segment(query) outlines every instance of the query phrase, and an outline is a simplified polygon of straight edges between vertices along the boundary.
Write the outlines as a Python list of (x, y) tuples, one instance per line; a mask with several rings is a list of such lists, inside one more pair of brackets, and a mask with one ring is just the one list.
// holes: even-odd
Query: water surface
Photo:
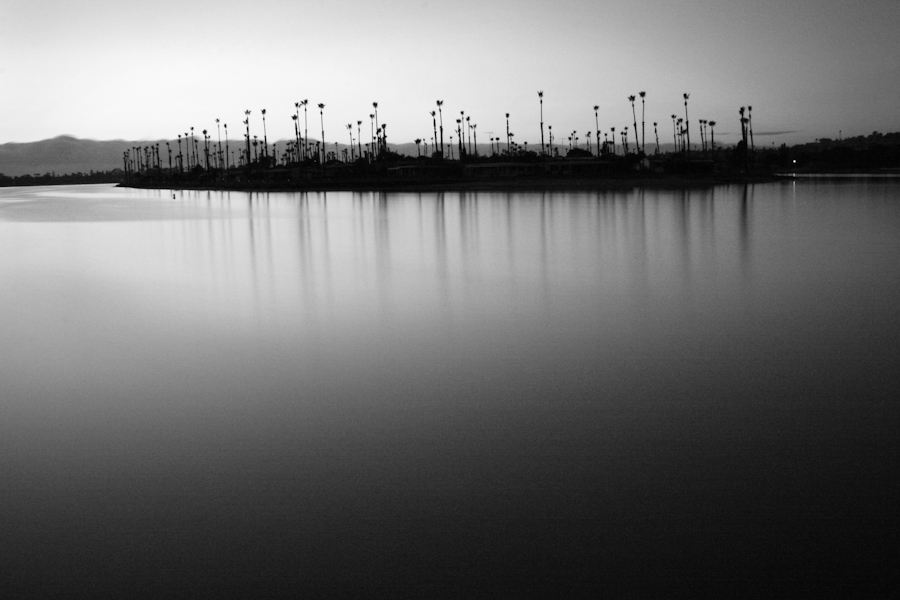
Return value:
[(643, 190), (585, 193), (267, 193), (140, 191), (101, 186), (0, 189), (0, 465), (5, 588), (20, 592), (191, 595), (230, 591), (410, 596), (682, 596), (794, 591), (875, 595), (898, 585), (890, 557), (900, 550), (896, 521), (900, 369), (900, 183), (799, 181), (694, 191)]

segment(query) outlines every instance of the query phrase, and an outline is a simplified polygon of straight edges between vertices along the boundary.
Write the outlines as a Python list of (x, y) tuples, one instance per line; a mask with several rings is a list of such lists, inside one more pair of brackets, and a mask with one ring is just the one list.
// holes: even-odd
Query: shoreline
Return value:
[(280, 182), (257, 182), (240, 185), (195, 184), (191, 185), (138, 185), (121, 183), (117, 186), (138, 189), (155, 189), (225, 191), (311, 192), (327, 191), (370, 192), (514, 191), (597, 191), (641, 188), (650, 189), (702, 189), (723, 185), (769, 183), (786, 180), (787, 178), (772, 174), (762, 174), (747, 177), (729, 176), (653, 176), (619, 177), (527, 178), (460, 180), (460, 179), (400, 181), (372, 180), (346, 181), (317, 181), (302, 185), (292, 184), (286, 185)]

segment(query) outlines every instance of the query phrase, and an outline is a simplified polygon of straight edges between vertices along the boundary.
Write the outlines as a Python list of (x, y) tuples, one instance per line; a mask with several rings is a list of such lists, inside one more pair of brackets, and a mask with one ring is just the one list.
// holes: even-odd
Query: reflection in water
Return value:
[[(104, 186), (0, 190), (0, 407), (0, 475), (5, 483), (0, 522), (5, 538), (4, 573), (23, 574), (4, 589), (46, 596), (99, 582), (117, 595), (230, 592), (260, 595), (328, 588), (338, 579), (387, 593), (522, 595), (547, 587), (562, 596), (595, 596), (618, 589), (641, 596), (659, 596), (640, 582), (648, 569), (672, 596), (689, 592), (701, 579), (726, 597), (763, 578), (783, 589), (830, 590), (837, 581), (851, 581), (856, 591), (883, 584), (891, 574), (870, 557), (887, 553), (894, 538), (883, 534), (898, 499), (883, 490), (898, 468), (896, 396), (900, 395), (900, 281), (897, 188), (794, 183), (694, 191), (635, 190), (594, 193), (213, 193), (121, 190)], [(869, 541), (870, 554), (844, 552), (850, 538)], [(33, 585), (34, 565), (53, 572)]]

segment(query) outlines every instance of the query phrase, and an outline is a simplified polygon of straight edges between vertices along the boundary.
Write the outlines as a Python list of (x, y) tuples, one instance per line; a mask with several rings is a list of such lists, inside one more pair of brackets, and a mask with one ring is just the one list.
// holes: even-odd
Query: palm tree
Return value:
[(709, 121), (710, 130), (711, 136), (711, 150), (714, 155), (715, 150), (714, 141), (714, 128), (717, 122), (713, 121)]
[(250, 146), (249, 119), (249, 116), (251, 112), (248, 108), (244, 113), (246, 117), (244, 123), (246, 127), (246, 133), (247, 145), (246, 149), (247, 155), (247, 161), (249, 165), (251, 157)]
[(543, 91), (537, 91), (540, 102), (540, 116), (541, 138), (541, 154), (544, 155), (544, 139), (543, 116), (542, 112), (543, 96)]
[(307, 132), (307, 110), (308, 100), (304, 99), (301, 103), (304, 108), (304, 139), (305, 143), (304, 154), (304, 159), (308, 157), (308, 148), (309, 144)]
[(610, 130), (611, 130), (611, 134), (613, 145), (613, 155), (617, 154), (616, 153), (616, 148), (615, 131), (615, 127), (611, 127)]
[(378, 106), (378, 102), (373, 102), (372, 105), (374, 110), (375, 120), (375, 124), (376, 130), (380, 129), (378, 121), (378, 115), (377, 110)]
[(352, 123), (351, 123), (346, 126), (348, 130), (350, 138), (350, 146), (349, 146), (351, 157), (351, 161), (353, 157), (353, 146), (352, 141), (353, 143), (352, 132)]
[[(433, 141), (437, 139), (437, 118), (434, 116), (438, 114), (437, 113), (433, 111), (431, 111), (431, 123), (434, 128), (434, 138), (432, 138), (432, 142)], [(433, 152), (434, 148), (432, 148)]]
[(748, 106), (748, 126), (750, 138), (750, 147), (752, 153), (755, 149), (754, 145), (752, 125), (752, 106)]
[(465, 120), (466, 120), (466, 124), (468, 132), (468, 134), (467, 153), (471, 155), (471, 127), (470, 116), (467, 116)]
[(656, 140), (656, 155), (659, 155), (659, 140), (657, 128), (657, 122), (653, 123), (654, 128), (654, 132)]
[(417, 138), (413, 141), (416, 145), (417, 151), (417, 158), (421, 157), (420, 156), (420, 145), (422, 141), (421, 138)]
[(220, 119), (216, 118), (218, 119), (215, 119), (217, 125), (218, 139), (218, 152), (217, 157), (221, 157), (222, 150), (221, 141), (221, 134)]
[(266, 109), (261, 109), (262, 117), (264, 128), (263, 155), (265, 159), (267, 168), (269, 166), (268, 155), (267, 139), (266, 130), (266, 122), (265, 117), (266, 113)]
[(300, 155), (301, 139), (299, 131), (299, 108), (301, 104), (300, 102), (295, 102), (295, 115), (291, 118), (294, 120), (295, 130), (295, 139), (296, 143), (295, 146), (297, 162), (300, 163)]
[(552, 125), (548, 125), (549, 148), (549, 153), (552, 158), (553, 148), (553, 142)]
[(595, 104), (593, 108), (595, 113), (595, 120), (597, 148), (597, 152), (598, 158), (601, 154), (600, 135), (598, 115), (599, 106)]
[(472, 124), (471, 127), (473, 133), (474, 139), (474, 155), (477, 159), (478, 154), (477, 151), (477, 124)]
[(370, 158), (374, 159), (376, 153), (375, 134), (375, 114), (371, 112), (370, 117)]
[(685, 129), (687, 137), (687, 159), (690, 160), (690, 135), (689, 126), (688, 109), (688, 105), (689, 93), (683, 93), (685, 109)]
[(675, 114), (672, 114), (671, 117), (673, 125), (673, 140), (674, 150), (676, 153), (679, 149), (677, 135), (678, 137), (678, 131), (676, 126), (677, 118)]
[(325, 105), (324, 103), (319, 103), (318, 106), (320, 110), (320, 119), (322, 139), (322, 163), (324, 166), (325, 158), (325, 154), (326, 150), (324, 136), (324, 119), (323, 112)]
[[(628, 98), (631, 103), (633, 112), (634, 128), (636, 140), (636, 147), (637, 145), (637, 131), (636, 118), (635, 107), (634, 103), (636, 99), (636, 95), (632, 95), (628, 97)], [(638, 154), (640, 152), (640, 148), (638, 146), (637, 150)], [(627, 149), (626, 152), (627, 155)]]
[(229, 152), (228, 141), (228, 135), (227, 124), (228, 123), (224, 124), (226, 140), (225, 151), (225, 168), (227, 172), (229, 166), (228, 161)]
[(629, 151), (628, 140), (628, 126), (624, 126), (622, 134), (623, 136), (623, 140), (625, 151), (624, 149), (624, 154), (627, 155)]
[(645, 144), (645, 100), (646, 92), (642, 90), (639, 94), (642, 101), (642, 126), (641, 147), (646, 155)]
[(506, 120), (507, 144), (507, 150), (508, 156), (510, 153), (510, 139), (511, 135), (509, 131), (509, 118), (510, 114), (505, 112)]
[(362, 154), (361, 145), (361, 128), (362, 120), (358, 120), (357, 123), (358, 133), (357, 140), (357, 144), (358, 154), (359, 160), (363, 158)]
[(181, 134), (178, 134), (178, 159), (180, 171), (182, 174), (184, 169), (183, 166), (183, 160), (181, 146)]
[(442, 110), (443, 100), (437, 100), (436, 102), (438, 109), (438, 113), (440, 121), (440, 157), (442, 158), (444, 154), (443, 126), (442, 121)]
[(210, 170), (209, 159), (209, 140), (211, 136), (207, 136), (207, 130), (204, 129), (203, 132), (204, 136), (205, 148), (204, 147), (205, 156), (206, 170), (208, 171)]

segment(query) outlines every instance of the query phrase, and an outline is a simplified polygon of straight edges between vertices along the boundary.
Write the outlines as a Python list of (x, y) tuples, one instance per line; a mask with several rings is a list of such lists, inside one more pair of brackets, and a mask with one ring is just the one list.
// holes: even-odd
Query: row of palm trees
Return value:
[[(386, 124), (379, 121), (378, 102), (372, 102), (369, 142), (362, 143), (362, 119), (356, 120), (354, 137), (354, 122), (346, 124), (350, 143), (341, 155), (335, 142), (335, 152), (328, 152), (325, 142), (324, 103), (319, 103), (321, 141), (311, 141), (308, 134), (308, 99), (294, 102), (295, 111), (291, 117), (294, 127), (294, 135), (280, 156), (275, 145), (269, 145), (267, 139), (266, 109), (260, 109), (263, 131), (262, 141), (250, 132), (251, 109), (244, 110), (244, 144), (235, 151), (231, 150), (227, 124), (215, 118), (217, 137), (215, 141), (207, 130), (203, 130), (202, 146), (193, 129), (177, 136), (177, 155), (166, 141), (169, 172), (226, 170), (241, 167), (270, 167), (279, 164), (304, 163), (323, 164), (331, 160), (354, 162), (359, 160), (374, 161), (388, 152)], [(421, 156), (421, 144), (425, 145), (425, 154), (437, 158), (478, 156), (477, 123), (463, 110), (456, 120), (456, 150), (454, 154), (453, 134), (449, 135), (451, 144), (444, 144), (443, 100), (436, 100), (436, 110), (431, 111), (433, 134), (430, 153), (426, 138), (416, 138), (417, 156)], [(647, 155), (646, 136), (646, 91), (627, 97), (632, 109), (632, 122), (619, 130), (623, 155), (632, 154), (628, 128), (634, 133), (634, 155)], [(595, 120), (593, 131), (587, 131), (584, 137), (586, 151), (591, 155), (618, 155), (619, 142), (616, 138), (616, 127), (610, 127), (608, 133), (601, 131), (599, 120), (599, 105), (593, 105)], [(124, 158), (126, 170), (145, 172), (162, 167), (159, 144), (153, 146), (135, 147), (126, 152)], [(690, 160), (691, 145), (688, 107), (689, 93), (683, 93), (685, 118), (672, 114), (674, 149)], [(501, 143), (505, 141), (505, 154), (510, 157), (523, 151), (510, 128), (510, 113), (505, 113), (505, 138), (490, 136), (491, 154), (504, 154)], [(549, 144), (545, 143), (545, 125), (543, 111), (544, 91), (538, 91), (541, 140), (540, 156), (548, 156), (559, 151), (554, 145), (553, 125), (548, 125)], [(701, 119), (698, 122), (703, 154), (715, 151), (714, 128), (717, 122)], [(740, 118), (743, 143), (753, 149), (752, 107), (740, 108)], [(580, 136), (574, 130), (567, 137), (569, 153), (579, 148)], [(656, 155), (660, 153), (658, 122), (653, 122)], [(636, 115), (636, 100), (641, 100), (642, 118), (639, 130)], [(225, 135), (224, 147), (221, 139), (223, 127)], [(302, 131), (299, 111), (302, 107)]]

